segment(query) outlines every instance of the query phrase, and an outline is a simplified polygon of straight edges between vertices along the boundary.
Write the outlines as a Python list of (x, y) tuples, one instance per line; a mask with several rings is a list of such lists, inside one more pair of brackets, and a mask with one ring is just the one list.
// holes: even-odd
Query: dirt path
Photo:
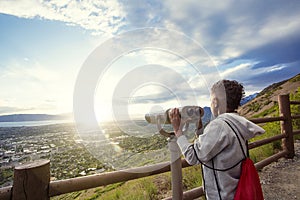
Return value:
[(267, 166), (259, 173), (262, 186), (264, 194), (265, 200), (293, 200), (297, 199), (300, 200), (300, 140), (295, 141), (295, 150), (296, 156), (292, 159), (285, 159), (283, 158), (278, 161), (271, 164)]

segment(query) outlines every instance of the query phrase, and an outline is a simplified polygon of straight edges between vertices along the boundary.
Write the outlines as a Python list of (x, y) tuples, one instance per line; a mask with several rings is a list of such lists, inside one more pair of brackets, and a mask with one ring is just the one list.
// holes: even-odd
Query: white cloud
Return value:
[(101, 33), (108, 36), (119, 32), (121, 27), (125, 25), (123, 19), (124, 21), (124, 12), (122, 8), (118, 2), (113, 0), (91, 1), (60, 1), (56, 0), (42, 1), (32, 1), (22, 0), (18, 1), (2, 0), (0, 3), (0, 12), (25, 18), (30, 18), (39, 17), (44, 19), (61, 21), (71, 25), (78, 25), (88, 30)]
[(267, 72), (272, 72), (281, 70), (285, 68), (287, 66), (281, 65), (275, 65), (273, 66), (268, 67), (264, 70)]
[(232, 21), (230, 18), (228, 29), (224, 34), (224, 36), (220, 39), (223, 44), (223, 48), (221, 50), (221, 54), (224, 59), (225, 60), (229, 58), (235, 58), (250, 50), (263, 46), (277, 40), (287, 37), (290, 35), (300, 31), (300, 21), (295, 19), (300, 18), (300, 12), (298, 16), (293, 14), (289, 15), (272, 15), (270, 12), (270, 16), (266, 17), (266, 19), (263, 19), (255, 24), (252, 24), (251, 22), (255, 16), (246, 16), (239, 18), (234, 18), (237, 16), (232, 16)]
[(217, 63), (221, 63), (229, 59), (233, 59), (242, 55), (248, 51), (267, 44), (285, 37), (289, 37), (290, 34), (294, 34), (300, 31), (300, 20), (299, 3), (292, 1), (288, 1), (284, 4), (280, 1), (273, 1), (270, 6), (270, 2), (252, 1), (245, 2), (225, 1), (194, 1), (190, 0), (188, 1), (174, 3), (173, 1), (164, 1), (164, 6), (167, 10), (163, 16), (164, 21), (162, 23), (165, 27), (181, 31), (192, 37), (203, 45), (215, 58)]
[[(0, 88), (1, 92), (0, 97), (2, 101), (0, 106), (4, 108), (2, 111), (21, 111), (41, 113), (52, 113), (69, 112), (72, 107), (72, 93), (76, 76), (74, 72), (64, 68), (54, 70), (50, 67), (42, 64), (34, 60), (27, 59), (25, 60), (16, 60), (8, 64), (7, 67), (2, 69), (0, 77)], [(52, 98), (52, 102), (48, 100)]]
[(251, 67), (254, 65), (251, 63), (243, 63), (241, 64), (240, 64), (236, 66), (230, 68), (226, 70), (221, 73), (222, 77), (227, 78), (229, 77), (234, 78), (242, 77), (242, 76), (250, 71), (251, 71)]
[[(2, 0), (0, 3), (0, 12), (27, 18), (40, 17), (45, 19), (62, 21), (69, 24), (78, 25), (88, 30), (92, 30), (94, 35), (100, 34), (110, 36), (132, 28), (150, 27), (162, 27), (180, 31), (193, 38), (200, 43), (206, 48), (221, 62), (230, 58), (234, 58), (241, 55), (247, 51), (256, 47), (261, 46), (279, 38), (300, 30), (299, 22), (300, 14), (297, 9), (297, 5), (293, 10), (291, 3), (283, 4), (275, 1), (272, 5), (268, 6), (270, 9), (263, 9), (267, 3), (251, 2), (247, 2), (237, 3), (231, 0), (225, 1), (201, 1), (191, 0), (175, 3), (169, 0), (165, 1), (142, 2), (138, 3), (133, 1), (120, 2), (116, 0), (94, 1), (61, 1), (57, 0), (41, 1), (30, 1), (22, 0), (18, 1)], [(182, 41), (177, 41), (174, 45)]]
[(254, 65), (260, 63), (258, 62), (245, 62), (227, 69), (221, 72), (221, 76), (226, 79), (234, 79), (239, 81), (243, 81), (249, 79), (251, 79), (251, 77), (259, 76), (270, 73), (275, 71), (279, 71), (285, 68), (286, 68), (286, 66), (281, 64), (277, 65), (268, 66), (261, 68), (253, 68)]
[(294, 33), (299, 32), (300, 28), (300, 21), (296, 19), (300, 18), (300, 13), (296, 13), (298, 14), (292, 12), (291, 15), (285, 15), (284, 17), (280, 15), (273, 15), (268, 18), (266, 23), (262, 26), (260, 30), (257, 31), (258, 35), (263, 40), (267, 42), (271, 40), (274, 40), (286, 37)]
[[(9, 14), (24, 18), (38, 18), (61, 21), (71, 25), (76, 25), (92, 31), (94, 36), (100, 34), (102, 39), (106, 36), (113, 36), (123, 31), (127, 31), (133, 28), (154, 27), (160, 27), (184, 33), (181, 38), (178, 34), (163, 35), (159, 37), (149, 34), (133, 35), (124, 46), (139, 43), (143, 47), (142, 43), (146, 38), (149, 49), (131, 53), (126, 56), (140, 62), (133, 62), (121, 63), (119, 68), (111, 71), (112, 77), (105, 77), (104, 92), (112, 96), (112, 89), (120, 79), (135, 67), (152, 64), (170, 67), (184, 77), (196, 92), (201, 92), (210, 87), (211, 83), (206, 83), (204, 79), (213, 82), (220, 78), (220, 73), (223, 78), (242, 79), (247, 79), (247, 76), (255, 76), (285, 69), (281, 64), (262, 68), (253, 69), (255, 62), (247, 62), (241, 63), (220, 72), (214, 68), (213, 62), (206, 53), (206, 49), (213, 59), (220, 65), (231, 59), (235, 59), (249, 51), (300, 31), (300, 16), (299, 9), (293, 7), (289, 4), (283, 4), (279, 1), (267, 6), (268, 3), (250, 2), (238, 3), (234, 1), (202, 1), (192, 0), (177, 2), (171, 0), (144, 2), (108, 0), (98, 1), (64, 1), (60, 0), (30, 1), (22, 0), (18, 1), (2, 0), (0, 4), (0, 12)], [(55, 102), (64, 102), (64, 98), (69, 99), (71, 94), (65, 95), (63, 91), (72, 91), (76, 75), (66, 78), (60, 75), (63, 71), (53, 71), (50, 66), (36, 62), (32, 66), (18, 67), (16, 63), (6, 74), (0, 74), (4, 79), (0, 80), (1, 85), (6, 84), (10, 81), (19, 82), (23, 85), (22, 89), (12, 88), (12, 86), (7, 86), (3, 89), (11, 93), (15, 92), (26, 96), (26, 92), (22, 90), (27, 87), (32, 87), (35, 94), (29, 98), (37, 98), (39, 103), (43, 99), (53, 99), (47, 95), (56, 93), (60, 98), (55, 97)], [(160, 72), (158, 80), (168, 79), (169, 84), (175, 84), (174, 89), (185, 91), (183, 85), (177, 82), (176, 76), (172, 77)], [(141, 90), (136, 94), (146, 94), (152, 91), (154, 96), (159, 96), (161, 90), (148, 88), (148, 90)], [(187, 60), (194, 64), (199, 64), (203, 78), (191, 67), (187, 64)], [(115, 49), (109, 49), (100, 55), (104, 56), (114, 54)], [(198, 46), (189, 41), (189, 37), (197, 42)], [(30, 62), (30, 58), (24, 58), (24, 62)], [(140, 79), (148, 74), (140, 74)], [(180, 94), (184, 95), (192, 91), (187, 91)], [(271, 8), (264, 10), (264, 5)], [(110, 100), (105, 99), (103, 104)], [(201, 44), (205, 48), (201, 50)]]
[(21, 62), (15, 61), (10, 63), (5, 74), (5, 75), (10, 77), (12, 79), (18, 80), (26, 77), (27, 80), (31, 80), (37, 82), (47, 82), (52, 80), (56, 80), (57, 76), (56, 72), (55, 71), (50, 69), (50, 68), (43, 67), (38, 61), (30, 61), (28, 58), (23, 60), (27, 62)]

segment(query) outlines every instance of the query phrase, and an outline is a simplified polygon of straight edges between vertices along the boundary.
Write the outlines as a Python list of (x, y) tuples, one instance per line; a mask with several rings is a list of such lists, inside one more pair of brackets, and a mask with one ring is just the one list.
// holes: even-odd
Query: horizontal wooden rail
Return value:
[(292, 115), (291, 118), (294, 119), (299, 119), (300, 117), (300, 115)]
[(300, 104), (300, 101), (290, 101), (290, 104)]
[(284, 150), (286, 151), (282, 151), (271, 156), (263, 160), (256, 163), (255, 164), (256, 169), (259, 170), (273, 162), (278, 160), (280, 158), (285, 157), (288, 153), (288, 151)]
[[(183, 200), (187, 200), (194, 199), (198, 198), (204, 195), (205, 193), (204, 194), (204, 190), (203, 186), (199, 186), (201, 187), (194, 188), (190, 190), (183, 192)], [(163, 200), (172, 200), (172, 197), (166, 197), (168, 198), (164, 198)]]
[(286, 137), (284, 134), (279, 134), (281, 135), (278, 135), (268, 138), (252, 142), (248, 144), (249, 149), (255, 148), (263, 145), (266, 144), (270, 143), (274, 141), (282, 139)]
[(277, 121), (281, 121), (285, 120), (285, 118), (281, 116), (279, 117), (274, 117), (260, 118), (250, 119), (251, 122), (252, 120), (252, 122), (257, 124), (261, 123), (272, 122)]
[[(49, 196), (51, 197), (66, 193), (78, 191), (107, 185), (135, 179), (153, 175), (168, 172), (170, 171), (170, 162), (165, 162), (158, 164), (140, 167), (117, 171), (115, 171), (99, 174), (91, 175), (87, 176), (61, 180), (55, 181), (50, 182), (49, 191)], [(190, 166), (185, 159), (182, 159), (182, 167), (184, 168)]]
[(300, 134), (300, 130), (295, 130), (294, 132), (293, 130), (293, 135), (295, 135)]

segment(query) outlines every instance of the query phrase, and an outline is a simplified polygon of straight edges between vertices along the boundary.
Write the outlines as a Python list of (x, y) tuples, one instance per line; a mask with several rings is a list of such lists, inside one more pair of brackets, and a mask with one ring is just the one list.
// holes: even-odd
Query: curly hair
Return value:
[(214, 91), (221, 88), (224, 90), (225, 89), (226, 94), (226, 98), (227, 112), (233, 112), (240, 106), (240, 102), (245, 93), (243, 85), (234, 80), (220, 80), (212, 86), (212, 91)]

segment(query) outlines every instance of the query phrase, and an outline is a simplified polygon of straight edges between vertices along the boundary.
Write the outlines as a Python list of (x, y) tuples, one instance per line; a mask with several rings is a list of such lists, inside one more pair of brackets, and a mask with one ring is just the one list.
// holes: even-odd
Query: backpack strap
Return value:
[[(210, 166), (206, 164), (200, 160), (194, 146), (194, 144), (191, 144), (190, 147), (193, 148), (194, 153), (197, 159), (200, 163), (202, 165), (208, 168), (209, 169), (217, 171), (224, 171), (222, 172), (227, 171), (231, 169), (232, 169), (241, 163), (244, 159), (241, 160), (236, 163), (232, 166), (228, 168), (223, 169), (215, 168), (214, 166)], [(213, 161), (213, 158), (212, 159)]]
[(232, 126), (228, 121), (224, 120), (227, 125), (232, 129), (235, 134), (237, 138), (242, 151), (245, 158), (249, 157), (248, 143), (246, 140), (247, 154), (245, 153), (240, 139), (238, 136), (237, 132), (235, 130)]
[[(214, 176), (217, 189), (219, 197), (220, 200), (222, 200), (221, 191), (220, 186), (217, 176), (216, 172), (217, 174), (216, 170), (213, 170), (213, 172)], [(214, 169), (214, 161), (212, 158), (212, 165)]]
[(209, 166), (201, 161), (199, 158), (194, 146), (194, 144), (191, 144), (190, 147), (192, 147), (195, 155), (198, 161), (204, 166), (212, 170), (221, 171), (227, 171), (234, 168), (235, 167), (239, 164), (245, 159), (248, 157), (249, 157), (248, 143), (246, 141), (247, 151), (247, 156), (246, 153), (244, 151), (241, 140), (240, 139), (238, 136), (237, 132), (235, 130), (232, 126), (228, 121), (224, 120), (233, 131), (235, 134), (237, 138), (242, 152), (243, 152), (244, 157), (245, 158), (240, 161), (239, 161), (232, 166), (228, 168), (222, 169), (216, 168), (213, 166)]

